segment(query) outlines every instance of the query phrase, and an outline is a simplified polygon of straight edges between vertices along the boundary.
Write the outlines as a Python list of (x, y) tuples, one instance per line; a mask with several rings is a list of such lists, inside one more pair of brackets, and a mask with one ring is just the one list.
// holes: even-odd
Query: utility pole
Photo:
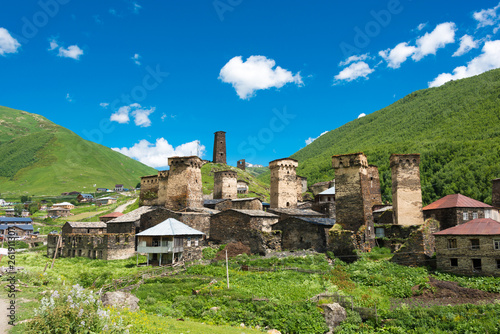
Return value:
[(229, 279), (228, 264), (228, 260), (227, 247), (225, 251), (226, 261), (226, 269), (227, 283), (227, 287), (229, 290)]

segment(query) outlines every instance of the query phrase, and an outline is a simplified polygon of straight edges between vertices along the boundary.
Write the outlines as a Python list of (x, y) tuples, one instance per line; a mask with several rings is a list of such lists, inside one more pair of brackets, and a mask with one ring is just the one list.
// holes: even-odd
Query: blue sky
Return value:
[(360, 2), (332, 1), (300, 1), (274, 2), (251, 0), (176, 1), (116, 0), (111, 1), (79, 0), (25, 0), (3, 3), (0, 18), (0, 105), (40, 114), (85, 138), (115, 149), (158, 169), (166, 166), (168, 156), (202, 154), (204, 159), (212, 159), (213, 132), (226, 130), (228, 163), (232, 165), (243, 158), (252, 163), (265, 165), (272, 160), (289, 156), (323, 133), (384, 107), (412, 92), (500, 67), (500, 5), (498, 1), (420, 1), (400, 0)]

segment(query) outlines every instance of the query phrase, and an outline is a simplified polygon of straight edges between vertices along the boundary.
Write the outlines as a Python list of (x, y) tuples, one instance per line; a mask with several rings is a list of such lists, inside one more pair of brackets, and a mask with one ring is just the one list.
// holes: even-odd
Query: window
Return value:
[(500, 260), (498, 259), (496, 260), (497, 268), (498, 269), (500, 269)]
[(448, 249), (456, 249), (457, 247), (457, 240), (455, 239), (448, 239)]
[(456, 258), (450, 258), (450, 266), (453, 267), (457, 267), (458, 265), (458, 259)]
[(198, 246), (199, 245), (199, 241), (198, 237), (195, 237), (194, 240), (194, 246)]
[(480, 246), (479, 239), (470, 239), (471, 244), (471, 248), (472, 250), (476, 250), (480, 249)]
[(472, 259), (472, 261), (473, 271), (480, 272), (482, 270), (482, 266), (481, 259)]
[(381, 238), (385, 237), (385, 232), (384, 228), (380, 227), (376, 227), (375, 229), (375, 233), (377, 238)]
[(500, 240), (496, 240), (492, 241), (494, 242), (494, 249), (496, 250), (500, 250)]
[(477, 219), (478, 217), (478, 213), (477, 212), (473, 212), (472, 215), (472, 219)]
[(491, 218), (491, 214), (490, 210), (486, 210), (484, 211), (485, 215), (485, 218)]
[(468, 212), (463, 212), (463, 219), (464, 221), (468, 220)]
[(187, 240), (187, 247), (190, 247), (191, 245), (191, 237), (188, 237)]

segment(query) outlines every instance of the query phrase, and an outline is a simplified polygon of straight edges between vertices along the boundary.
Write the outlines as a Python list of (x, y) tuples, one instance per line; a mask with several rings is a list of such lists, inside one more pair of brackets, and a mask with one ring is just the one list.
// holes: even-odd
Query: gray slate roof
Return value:
[(233, 199), (232, 201), (236, 202), (243, 201), (259, 200), (259, 198), (255, 197), (251, 197), (249, 198), (241, 198)]
[(107, 227), (106, 223), (102, 222), (72, 222), (68, 221), (65, 223), (74, 228), (105, 228)]
[(295, 216), (323, 216), (325, 215), (321, 213), (310, 209), (305, 209), (285, 208), (270, 208), (269, 211), (278, 213), (282, 213)]
[(311, 218), (296, 216), (291, 217), (294, 218), (299, 219), (305, 222), (315, 224), (317, 225), (332, 226), (336, 223), (336, 220), (332, 218)]
[(148, 212), (152, 211), (156, 209), (156, 207), (152, 206), (142, 206), (137, 209), (130, 212), (107, 222), (108, 224), (111, 223), (135, 222), (139, 220), (142, 215)]
[(257, 210), (249, 210), (233, 209), (229, 209), (231, 210), (223, 211), (222, 213), (227, 212), (225, 213), (232, 211), (238, 212), (249, 216), (261, 217), (274, 218), (278, 218), (278, 216), (274, 214), (265, 211)]
[(212, 205), (217, 204), (221, 202), (231, 200), (229, 199), (206, 199), (208, 200), (204, 200), (204, 205)]
[(168, 219), (144, 231), (137, 234), (137, 236), (174, 236), (197, 235), (204, 235), (204, 233), (192, 228), (181, 222), (173, 218), (168, 218)]

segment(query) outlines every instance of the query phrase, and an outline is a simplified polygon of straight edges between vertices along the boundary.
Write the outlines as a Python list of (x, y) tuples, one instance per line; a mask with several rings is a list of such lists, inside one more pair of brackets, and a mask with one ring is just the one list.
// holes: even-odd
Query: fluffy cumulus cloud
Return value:
[(60, 46), (56, 39), (51, 39), (49, 42), (49, 51), (55, 50), (58, 49), (58, 54), (57, 54), (59, 57), (70, 58), (77, 60), (84, 54), (83, 50), (81, 49), (76, 45), (72, 45), (66, 48), (62, 46)]
[(368, 54), (356, 55), (351, 56), (344, 61), (339, 63), (339, 66), (346, 66), (350, 64), (351, 63), (356, 62), (363, 61), (369, 58), (369, 54), (367, 53)]
[(366, 116), (366, 114), (364, 113), (360, 113), (362, 114), (359, 114), (357, 118), (358, 118), (358, 119)]
[(199, 155), (201, 158), (205, 153), (205, 146), (200, 144), (198, 140), (182, 144), (174, 148), (165, 138), (158, 138), (154, 144), (144, 139), (135, 144), (129, 148), (125, 147), (121, 148), (111, 148), (114, 150), (154, 168), (168, 166), (168, 157), (179, 156), (184, 156)]
[(133, 58), (132, 56), (131, 58), (136, 65), (141, 65), (141, 63), (139, 59), (142, 57), (138, 54), (134, 54)]
[(235, 89), (238, 96), (242, 99), (248, 99), (252, 97), (257, 90), (261, 90), (268, 89), (273, 87), (280, 88), (288, 83), (294, 83), (300, 86), (303, 84), (300, 72), (294, 75), (291, 71), (284, 69), (279, 66), (274, 68), (276, 64), (273, 59), (269, 59), (264, 56), (251, 56), (245, 61), (243, 61), (241, 55), (233, 58), (220, 70), (219, 79), (226, 83), (230, 83)]
[(427, 21), (426, 23), (421, 23), (417, 26), (417, 30), (420, 31), (424, 29), (427, 25)]
[(363, 61), (359, 61), (351, 64), (334, 77), (336, 81), (347, 81), (349, 82), (361, 77), (368, 78), (368, 75), (374, 71), (367, 63)]
[(399, 43), (395, 48), (384, 50), (379, 52), (379, 55), (387, 62), (387, 66), (395, 69), (400, 67), (401, 63), (406, 62), (407, 58), (414, 54), (417, 48), (413, 46), (408, 45), (408, 42)]
[(467, 35), (462, 36), (460, 40), (460, 45), (456, 52), (451, 56), (455, 57), (460, 56), (468, 52), (473, 49), (478, 47), (478, 42), (474, 40), (472, 36), (465, 34)]
[(468, 62), (466, 66), (461, 66), (454, 69), (452, 73), (443, 73), (437, 76), (433, 81), (429, 82), (429, 87), (435, 87), (440, 86), (449, 81), (465, 78), (480, 74), (492, 69), (499, 68), (500, 66), (500, 40), (486, 42), (483, 47), (480, 55)]
[(105, 102), (103, 102), (99, 104), (102, 108), (107, 109), (107, 108), (109, 105), (109, 103)]
[(306, 145), (309, 145), (310, 144), (318, 138), (323, 135), (329, 132), (330, 131), (326, 131), (322, 132), (318, 137), (312, 138), (314, 137), (309, 137), (309, 138), (305, 140)]
[(155, 111), (154, 107), (147, 108), (143, 108), (140, 104), (134, 102), (133, 104), (125, 106), (120, 107), (116, 112), (111, 115), (110, 120), (117, 122), (121, 124), (127, 124), (130, 120), (130, 116), (134, 117), (134, 121), (135, 125), (142, 127), (148, 127), (152, 124), (150, 118), (149, 120), (149, 115)]
[(17, 40), (10, 35), (9, 31), (4, 28), (0, 28), (0, 55), (4, 56), (5, 55), (11, 53), (17, 53), (21, 45), (20, 44)]
[(500, 20), (499, 10), (500, 8), (500, 2), (498, 5), (492, 8), (486, 9), (481, 10), (473, 13), (473, 17), (478, 23), (478, 28), (482, 28), (483, 27), (496, 25)]

